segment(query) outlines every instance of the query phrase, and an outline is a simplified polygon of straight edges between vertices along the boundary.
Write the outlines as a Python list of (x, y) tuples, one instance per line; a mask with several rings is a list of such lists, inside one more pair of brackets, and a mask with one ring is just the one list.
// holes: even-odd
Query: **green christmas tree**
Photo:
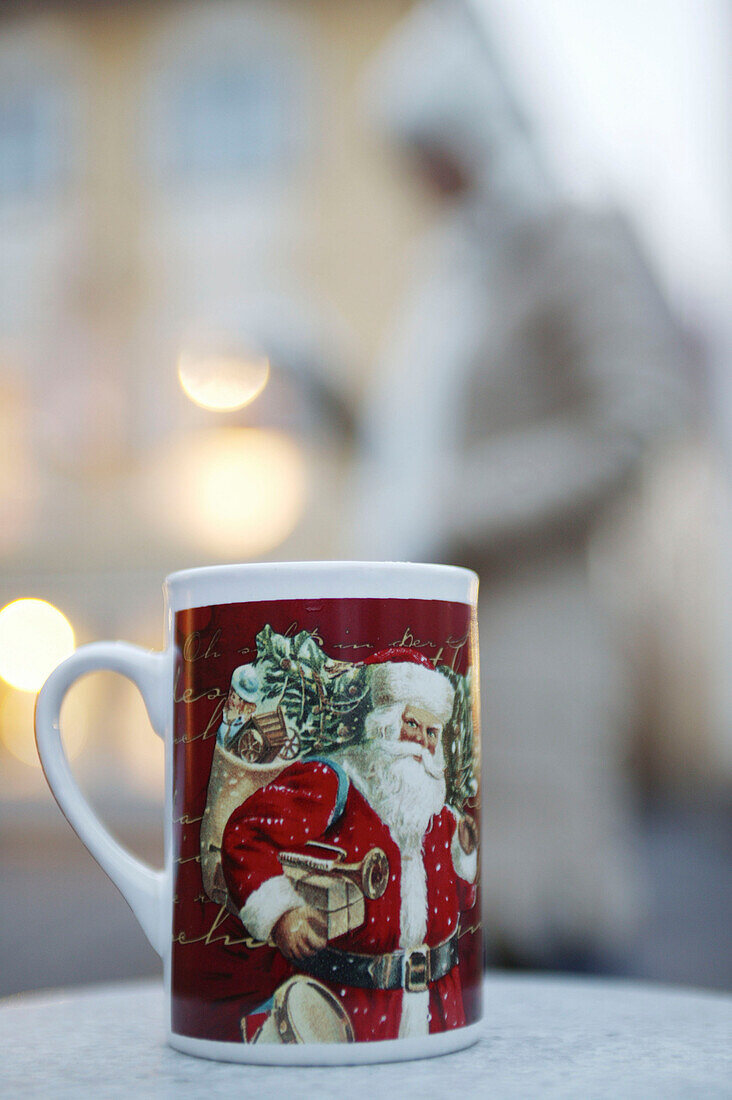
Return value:
[(453, 713), (443, 732), (443, 740), (446, 763), (446, 801), (459, 811), (464, 812), (467, 802), (477, 794), (478, 786), (475, 770), (474, 738), (472, 696), (472, 669), (464, 676), (443, 665), (439, 670), (448, 677), (455, 691)]
[(363, 729), (363, 722), (369, 708), (369, 685), (366, 667), (329, 658), (305, 630), (289, 638), (276, 633), (267, 624), (257, 636), (257, 664), (264, 703), (282, 707), (288, 727), (298, 734), (302, 756), (326, 754), (360, 739)]

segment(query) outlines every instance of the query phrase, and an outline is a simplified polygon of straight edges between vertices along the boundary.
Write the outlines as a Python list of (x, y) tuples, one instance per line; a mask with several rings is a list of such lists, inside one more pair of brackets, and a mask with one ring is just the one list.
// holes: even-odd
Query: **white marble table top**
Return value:
[(208, 1062), (175, 1052), (164, 1044), (164, 995), (161, 983), (145, 982), (20, 995), (0, 1002), (0, 1095), (4, 1097), (93, 1098), (170, 1098), (255, 1097), (259, 1100), (314, 1100), (318, 1097), (379, 1100), (541, 1097), (624, 1098), (732, 1097), (732, 997), (622, 981), (582, 978), (490, 975), (485, 982), (484, 1039), (464, 1052), (419, 1062), (344, 1068), (272, 1068)]

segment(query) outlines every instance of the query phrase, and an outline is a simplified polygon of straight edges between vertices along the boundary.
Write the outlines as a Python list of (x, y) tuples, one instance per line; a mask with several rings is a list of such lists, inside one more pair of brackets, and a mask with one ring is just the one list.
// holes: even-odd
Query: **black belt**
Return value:
[(424, 945), (408, 950), (399, 950), (381, 955), (371, 955), (348, 952), (326, 947), (310, 957), (297, 960), (297, 967), (314, 977), (338, 984), (369, 989), (403, 989), (409, 992), (420, 992), (426, 990), (431, 983), (445, 976), (458, 964), (458, 932), (435, 948)]

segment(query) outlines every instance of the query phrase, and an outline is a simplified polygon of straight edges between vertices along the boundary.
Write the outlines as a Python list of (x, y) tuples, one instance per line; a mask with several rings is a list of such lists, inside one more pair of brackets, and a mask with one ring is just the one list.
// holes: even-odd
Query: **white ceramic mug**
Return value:
[[(476, 616), (477, 576), (446, 565), (337, 563), (227, 565), (175, 573), (165, 581), (166, 649), (154, 654), (118, 641), (84, 645), (52, 673), (37, 699), (37, 745), (48, 783), (68, 821), (126, 898), (164, 964), (169, 1007), (169, 1042), (179, 1050), (209, 1058), (275, 1064), (333, 1064), (398, 1060), (454, 1051), (477, 1040), (481, 1010), (481, 938), (478, 893), (479, 750)], [(60, 739), (59, 716), (65, 694), (79, 676), (99, 668), (120, 672), (139, 686), (154, 729), (166, 743), (165, 869), (157, 872), (136, 859), (113, 839), (86, 803), (70, 772)]]

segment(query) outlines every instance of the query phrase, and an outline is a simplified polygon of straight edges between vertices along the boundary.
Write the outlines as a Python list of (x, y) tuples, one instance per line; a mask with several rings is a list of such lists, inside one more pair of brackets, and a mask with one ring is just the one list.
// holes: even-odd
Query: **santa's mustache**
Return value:
[(416, 742), (400, 741), (384, 741), (379, 742), (379, 749), (387, 755), (397, 758), (411, 758), (421, 762), (428, 774), (435, 779), (442, 779), (444, 775), (444, 769), (441, 762), (437, 760), (429, 750)]

